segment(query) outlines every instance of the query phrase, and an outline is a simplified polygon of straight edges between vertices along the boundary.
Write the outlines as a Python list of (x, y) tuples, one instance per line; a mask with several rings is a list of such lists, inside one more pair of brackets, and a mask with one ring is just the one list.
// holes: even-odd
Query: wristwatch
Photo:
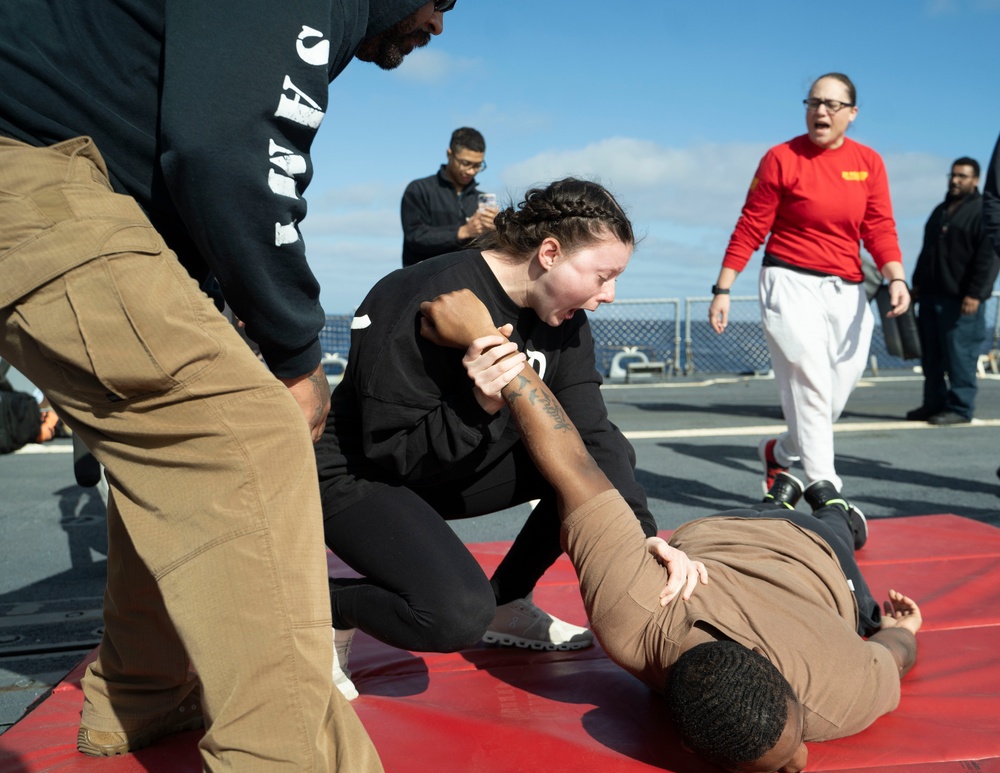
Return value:
[(730, 295), (730, 288), (721, 288), (716, 285), (712, 285), (711, 291), (713, 296), (718, 295)]

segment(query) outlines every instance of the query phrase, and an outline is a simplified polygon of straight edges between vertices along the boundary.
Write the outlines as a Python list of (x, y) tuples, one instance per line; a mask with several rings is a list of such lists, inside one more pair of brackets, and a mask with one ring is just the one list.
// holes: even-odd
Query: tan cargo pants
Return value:
[(205, 771), (381, 771), (377, 754), (353, 710), (333, 685), (329, 596), (315, 465), (306, 423), (286, 388), (271, 376), (186, 273), (131, 198), (111, 192), (101, 157), (88, 137), (38, 149), (0, 137), (0, 354), (38, 386), (106, 468), (111, 489), (108, 513), (108, 580), (104, 607), (105, 629), (98, 659), (85, 674), (83, 724), (98, 731), (133, 731), (175, 708), (191, 688), (190, 664), (201, 682), (208, 729), (200, 746)]

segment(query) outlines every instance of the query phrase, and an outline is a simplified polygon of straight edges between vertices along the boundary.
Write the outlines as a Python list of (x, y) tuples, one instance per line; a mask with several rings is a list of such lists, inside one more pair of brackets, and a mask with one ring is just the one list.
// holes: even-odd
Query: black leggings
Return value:
[[(496, 606), (526, 596), (561, 553), (555, 496), (520, 445), (490, 469), (468, 481), (420, 489), (385, 485), (358, 503), (337, 511), (324, 520), (326, 544), (363, 578), (331, 580), (332, 615), (334, 628), (357, 628), (393, 646), (418, 651), (453, 651), (477, 643), (491, 622)], [(534, 499), (540, 499), (491, 579), (487, 578), (476, 560), (445, 521), (495, 512)]]
[(746, 518), (782, 518), (818, 535), (832, 548), (841, 567), (852, 586), (859, 610), (858, 633), (863, 636), (869, 636), (880, 628), (881, 606), (875, 601), (854, 557), (854, 539), (849, 520), (843, 509), (835, 506), (824, 507), (810, 514), (788, 509), (774, 503), (769, 502), (756, 505), (751, 509), (730, 510), (716, 515)]

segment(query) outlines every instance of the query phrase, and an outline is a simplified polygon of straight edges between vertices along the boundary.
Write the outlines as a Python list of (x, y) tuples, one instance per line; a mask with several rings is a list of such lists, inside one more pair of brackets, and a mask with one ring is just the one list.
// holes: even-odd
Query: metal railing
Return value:
[[(685, 304), (685, 354), (684, 375), (691, 375), (697, 371), (710, 372), (762, 373), (770, 370), (770, 358), (760, 318), (758, 296), (731, 296), (728, 326), (723, 334), (717, 334), (710, 324), (708, 318), (708, 310), (713, 296), (688, 298)], [(697, 353), (699, 362), (694, 362)]]
[(629, 364), (638, 365), (662, 362), (664, 375), (680, 373), (681, 344), (680, 325), (681, 299), (659, 299), (622, 300), (600, 306), (590, 317), (598, 371), (613, 378), (627, 377)]
[[(629, 379), (631, 372), (660, 373), (664, 376), (714, 373), (764, 374), (770, 370), (771, 364), (761, 321), (757, 296), (731, 296), (729, 324), (724, 334), (717, 335), (708, 322), (708, 309), (713, 297), (703, 297), (621, 300), (603, 305), (590, 316), (597, 368), (604, 377)], [(327, 324), (320, 336), (328, 375), (335, 376), (342, 372), (349, 351), (351, 315), (327, 316)], [(872, 370), (912, 369), (919, 360), (903, 360), (889, 354), (880, 328), (877, 324), (872, 338), (870, 361)], [(986, 302), (986, 318), (992, 326), (992, 335), (987, 335), (981, 354), (989, 355), (991, 363), (1000, 361), (1000, 292), (994, 292)]]

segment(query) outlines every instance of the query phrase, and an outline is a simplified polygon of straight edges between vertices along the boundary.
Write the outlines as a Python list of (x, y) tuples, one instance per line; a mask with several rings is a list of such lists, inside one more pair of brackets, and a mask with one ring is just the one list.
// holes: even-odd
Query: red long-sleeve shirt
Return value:
[(766, 252), (787, 263), (809, 270), (839, 276), (850, 282), (861, 282), (859, 239), (871, 254), (879, 268), (888, 262), (901, 260), (885, 169), (881, 157), (873, 150), (847, 138), (839, 148), (823, 150), (803, 135), (768, 150), (760, 163), (723, 261), (725, 267), (741, 272), (770, 231)]

